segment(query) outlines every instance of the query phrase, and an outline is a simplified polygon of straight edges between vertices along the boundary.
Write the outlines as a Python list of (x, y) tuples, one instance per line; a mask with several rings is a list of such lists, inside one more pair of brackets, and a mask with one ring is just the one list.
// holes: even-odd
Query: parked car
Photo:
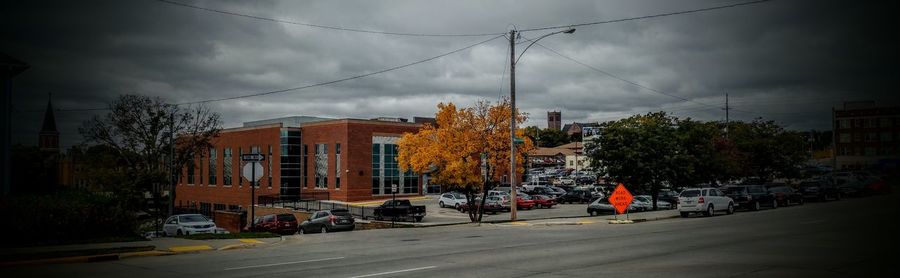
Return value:
[[(638, 196), (634, 196), (635, 200), (639, 200), (639, 201), (643, 202), (644, 210), (651, 210), (653, 209), (652, 198), (650, 195), (636, 195)], [(657, 201), (657, 208), (661, 210), (669, 209), (673, 209), (674, 208), (672, 204), (664, 200), (658, 198)]]
[(172, 236), (174, 235), (178, 236), (194, 234), (209, 233), (216, 233), (217, 229), (216, 224), (210, 219), (200, 214), (180, 214), (171, 216), (165, 220), (162, 230), (164, 236)]
[(842, 196), (839, 188), (833, 185), (830, 181), (824, 180), (815, 180), (811, 181), (807, 181), (801, 182), (799, 186), (801, 194), (803, 195), (804, 199), (811, 200), (825, 201), (829, 199), (840, 200)]
[(443, 208), (446, 207), (450, 207), (455, 208), (459, 206), (467, 203), (467, 199), (465, 195), (457, 192), (446, 193), (442, 194), (439, 200), (439, 207)]
[[(504, 204), (503, 200), (499, 197), (495, 196), (485, 198), (483, 210), (485, 214), (486, 213), (495, 214), (502, 211), (508, 211), (509, 207), (508, 203)], [(475, 201), (475, 202), (470, 204), (460, 205), (457, 209), (460, 213), (465, 212), (479, 208), (482, 204), (480, 198)]]
[(763, 185), (731, 185), (724, 187), (723, 191), (731, 198), (732, 198), (737, 208), (744, 208), (756, 211), (762, 207), (760, 206), (766, 206), (772, 208), (777, 208), (778, 203), (775, 199), (774, 194), (768, 192)]
[(348, 210), (344, 209), (334, 209), (332, 210), (324, 210), (313, 213), (308, 220), (301, 223), (299, 229), (299, 234), (305, 234), (318, 232), (323, 233), (338, 231), (352, 231), (355, 227), (355, 223), (354, 219)]
[(678, 209), (680, 213), (681, 217), (687, 217), (692, 213), (702, 213), (706, 216), (712, 216), (717, 211), (724, 211), (728, 214), (732, 214), (735, 209), (735, 205), (734, 200), (718, 189), (714, 188), (700, 188), (696, 189), (684, 189), (679, 196), (679, 204)]
[(254, 225), (248, 230), (259, 232), (267, 232), (288, 235), (297, 233), (299, 224), (297, 218), (292, 214), (287, 213), (283, 214), (269, 214), (254, 218)]
[(609, 203), (608, 198), (598, 198), (588, 205), (587, 209), (587, 213), (592, 216), (596, 215), (605, 214), (612, 214), (616, 211), (613, 205)]
[(645, 211), (652, 210), (652, 200), (646, 195), (639, 195), (634, 197), (632, 201), (632, 202), (629, 206), (629, 211)]
[(517, 210), (518, 209), (530, 210), (535, 207), (535, 203), (528, 194), (521, 193), (517, 194), (516, 203)]
[(399, 219), (409, 221), (415, 220), (416, 222), (420, 222), (426, 214), (426, 207), (422, 205), (413, 206), (409, 200), (387, 200), (381, 205), (375, 208), (373, 212), (374, 217), (379, 220), (388, 219)]
[(590, 191), (584, 190), (573, 190), (563, 195), (557, 200), (559, 203), (563, 203), (567, 202), (571, 204), (576, 202), (579, 203), (589, 203), (593, 201), (593, 197)]
[(533, 179), (532, 181), (525, 183), (523, 183), (520, 187), (522, 191), (527, 192), (532, 192), (537, 187), (544, 187), (548, 185), (547, 183), (536, 179)]
[(665, 190), (660, 190), (657, 196), (658, 201), (664, 201), (668, 203), (669, 203), (671, 209), (677, 208), (678, 202), (678, 193), (673, 190), (667, 190), (663, 189)]
[(545, 195), (531, 195), (531, 197), (535, 204), (537, 208), (552, 208), (556, 203), (555, 199), (552, 198)]
[(548, 197), (554, 200), (554, 201), (558, 200), (559, 197), (565, 194), (565, 192), (560, 192), (555, 190), (550, 187), (535, 187), (532, 191), (531, 193), (535, 195), (543, 195)]
[(788, 186), (778, 186), (774, 187), (769, 187), (768, 191), (773, 194), (779, 205), (784, 206), (789, 206), (795, 204), (804, 204), (803, 194), (796, 190)]

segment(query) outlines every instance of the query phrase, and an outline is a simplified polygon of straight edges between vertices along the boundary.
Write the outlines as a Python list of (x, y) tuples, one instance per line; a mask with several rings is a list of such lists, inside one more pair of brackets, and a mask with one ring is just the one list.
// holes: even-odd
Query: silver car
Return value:
[(216, 224), (208, 218), (200, 214), (180, 214), (171, 216), (164, 222), (163, 229), (163, 236), (171, 236), (175, 235), (178, 236), (205, 233), (216, 233), (217, 229)]

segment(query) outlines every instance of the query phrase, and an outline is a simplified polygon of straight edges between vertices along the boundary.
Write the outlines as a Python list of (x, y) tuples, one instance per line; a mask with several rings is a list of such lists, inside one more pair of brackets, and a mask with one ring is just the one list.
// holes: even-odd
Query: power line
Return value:
[(351, 28), (339, 27), (299, 22), (295, 21), (278, 19), (259, 16), (223, 10), (203, 7), (193, 5), (169, 0), (155, 0), (162, 3), (195, 9), (209, 12), (241, 17), (265, 21), (309, 27), (332, 30), (344, 31), (362, 33), (376, 34), (400, 36), (425, 37), (474, 37), (500, 35), (505, 33), (488, 33), (466, 34), (439, 34), (417, 33), (408, 33), (370, 30)]
[(539, 43), (534, 43), (537, 45), (553, 53), (570, 61), (595, 71), (613, 78), (629, 84), (633, 85), (651, 92), (675, 98), (680, 100), (694, 103), (710, 107), (722, 108), (718, 106), (697, 101), (690, 99), (686, 98), (676, 95), (668, 93), (652, 88), (645, 86), (633, 81), (620, 77), (616, 75), (589, 65), (570, 57), (560, 53), (555, 50), (545, 46)]
[(497, 39), (503, 37), (503, 35), (499, 35), (492, 38), (449, 52), (422, 60), (377, 71), (335, 80), (308, 85), (272, 91), (229, 97), (189, 102), (180, 103), (176, 105), (197, 104), (237, 99), (261, 96), (281, 93), (291, 91), (300, 90), (333, 84), (366, 77), (392, 71), (427, 62), (453, 54), (469, 49), (474, 47)]
[(662, 17), (685, 14), (695, 13), (716, 10), (736, 7), (757, 4), (771, 1), (773, 0), (759, 0), (755, 1), (744, 2), (727, 5), (718, 6), (696, 9), (673, 12), (663, 13), (643, 16), (617, 19), (585, 23), (544, 27), (525, 29), (519, 31), (534, 31), (554, 29), (569, 28), (594, 25), (613, 23), (646, 19)]

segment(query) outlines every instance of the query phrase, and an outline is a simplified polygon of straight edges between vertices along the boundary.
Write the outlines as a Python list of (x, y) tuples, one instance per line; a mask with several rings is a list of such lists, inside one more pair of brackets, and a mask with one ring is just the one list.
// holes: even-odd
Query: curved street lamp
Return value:
[(549, 33), (541, 36), (534, 40), (523, 50), (519, 57), (515, 57), (515, 42), (518, 31), (514, 30), (509, 30), (510, 60), (510, 95), (511, 115), (510, 128), (511, 134), (510, 141), (511, 145), (510, 164), (510, 220), (515, 222), (517, 210), (516, 159), (515, 149), (516, 137), (516, 122), (515, 89), (515, 66), (524, 53), (533, 45), (543, 38), (553, 35), (562, 33), (571, 34), (575, 32), (575, 27), (563, 30)]

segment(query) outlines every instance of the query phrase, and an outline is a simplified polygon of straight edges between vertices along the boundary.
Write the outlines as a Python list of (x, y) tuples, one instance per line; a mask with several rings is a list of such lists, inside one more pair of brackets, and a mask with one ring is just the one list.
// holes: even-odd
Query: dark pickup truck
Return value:
[(416, 222), (420, 222), (426, 214), (426, 208), (424, 205), (418, 206), (411, 205), (410, 200), (388, 200), (381, 205), (375, 208), (373, 214), (376, 220), (392, 219), (396, 220), (400, 219), (410, 221), (412, 218)]

